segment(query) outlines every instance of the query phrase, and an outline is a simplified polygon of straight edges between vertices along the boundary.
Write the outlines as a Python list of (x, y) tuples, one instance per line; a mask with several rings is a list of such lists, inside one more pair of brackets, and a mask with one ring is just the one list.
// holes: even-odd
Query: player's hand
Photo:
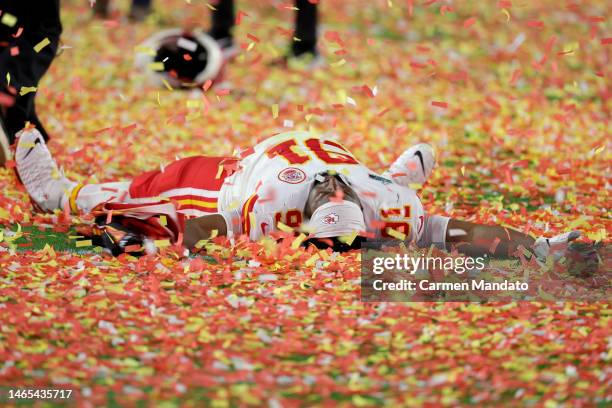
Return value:
[(537, 259), (541, 262), (545, 262), (550, 255), (556, 261), (563, 257), (568, 249), (569, 243), (580, 237), (580, 231), (571, 231), (550, 238), (542, 237), (537, 238), (533, 246), (533, 251)]

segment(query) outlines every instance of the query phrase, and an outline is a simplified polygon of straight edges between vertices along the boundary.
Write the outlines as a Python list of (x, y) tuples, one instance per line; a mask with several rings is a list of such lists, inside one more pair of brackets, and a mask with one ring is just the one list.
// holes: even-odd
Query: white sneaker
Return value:
[(67, 179), (57, 165), (47, 147), (43, 137), (37, 129), (24, 129), (17, 134), (17, 145), (15, 154), (16, 168), (20, 178), (31, 198), (43, 211), (52, 212), (56, 209), (63, 209), (71, 190), (78, 184)]
[(435, 154), (433, 148), (428, 144), (424, 143), (420, 143), (409, 148), (394, 162), (384, 174), (384, 176), (392, 179), (398, 184), (408, 187), (413, 184), (422, 184), (426, 182), (430, 175), (435, 165)]

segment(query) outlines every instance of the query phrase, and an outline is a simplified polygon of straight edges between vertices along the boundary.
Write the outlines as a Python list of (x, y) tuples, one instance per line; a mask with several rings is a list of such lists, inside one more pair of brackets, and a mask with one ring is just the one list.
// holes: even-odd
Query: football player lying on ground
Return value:
[[(559, 258), (580, 234), (574, 231), (551, 238), (534, 238), (520, 232), (500, 226), (479, 224), (426, 213), (411, 184), (425, 182), (435, 165), (433, 150), (428, 144), (419, 144), (408, 149), (381, 175), (367, 168), (337, 141), (305, 132), (294, 131), (271, 137), (233, 157), (216, 157), (196, 156), (178, 160), (161, 169), (145, 173), (129, 181), (82, 185), (67, 179), (58, 168), (41, 135), (33, 128), (21, 132), (16, 149), (16, 169), (32, 200), (41, 210), (49, 212), (69, 208), (74, 212), (94, 213), (102, 226), (120, 215), (120, 230), (133, 230), (145, 237), (154, 239), (165, 238), (191, 249), (200, 241), (217, 234), (231, 237), (244, 234), (254, 241), (279, 229), (305, 232), (308, 241), (319, 247), (331, 246), (335, 250), (357, 249), (364, 238), (406, 238), (422, 247), (455, 245), (459, 251), (469, 255), (512, 256), (521, 247), (531, 250), (538, 259), (545, 259), (550, 253)], [(125, 233), (111, 239), (114, 253), (125, 247)], [(490, 249), (496, 240), (497, 245), (491, 255)]]

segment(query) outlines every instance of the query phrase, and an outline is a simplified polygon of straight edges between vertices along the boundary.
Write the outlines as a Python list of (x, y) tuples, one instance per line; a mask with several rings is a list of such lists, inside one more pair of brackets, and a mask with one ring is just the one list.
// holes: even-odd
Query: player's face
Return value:
[(310, 192), (307, 201), (304, 211), (304, 214), (308, 219), (316, 209), (322, 205), (330, 201), (330, 198), (340, 196), (345, 200), (349, 201), (361, 206), (357, 193), (352, 188), (341, 181), (339, 177), (331, 175), (324, 175), (324, 181), (317, 181)]

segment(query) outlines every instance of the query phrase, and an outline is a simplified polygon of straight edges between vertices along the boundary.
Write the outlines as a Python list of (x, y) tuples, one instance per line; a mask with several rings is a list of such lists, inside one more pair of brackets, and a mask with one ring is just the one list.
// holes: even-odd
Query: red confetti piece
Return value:
[(519, 69), (515, 69), (512, 73), (510, 80), (510, 85), (513, 86), (515, 85), (518, 80), (521, 76), (522, 75), (522, 71)]
[(471, 17), (467, 19), (463, 22), (463, 26), (464, 28), (468, 28), (471, 26), (476, 23), (477, 19), (475, 17)]
[(453, 10), (455, 9), (451, 6), (446, 5), (442, 5), (440, 8), (440, 13), (441, 15), (445, 15), (447, 13), (455, 11)]
[(544, 27), (544, 23), (542, 21), (538, 20), (532, 20), (527, 22), (527, 26), (533, 28), (537, 28), (539, 29)]
[(19, 27), (16, 33), (12, 35), (15, 38), (19, 38), (23, 32), (23, 27)]
[(253, 35), (249, 33), (247, 34), (247, 38), (248, 38), (257, 43), (261, 42), (260, 41), (260, 39)]
[(239, 10), (236, 15), (235, 25), (240, 25), (244, 17), (248, 17), (249, 15), (245, 12), (241, 10)]
[(437, 107), (444, 108), (448, 108), (448, 104), (447, 102), (435, 101), (431, 101), (431, 105)]
[(492, 97), (491, 96), (487, 96), (485, 99), (486, 102), (490, 105), (496, 109), (500, 109), (501, 107), (499, 103)]
[(3, 92), (0, 92), (0, 106), (9, 107), (13, 106), (15, 102), (15, 98), (14, 97)]

